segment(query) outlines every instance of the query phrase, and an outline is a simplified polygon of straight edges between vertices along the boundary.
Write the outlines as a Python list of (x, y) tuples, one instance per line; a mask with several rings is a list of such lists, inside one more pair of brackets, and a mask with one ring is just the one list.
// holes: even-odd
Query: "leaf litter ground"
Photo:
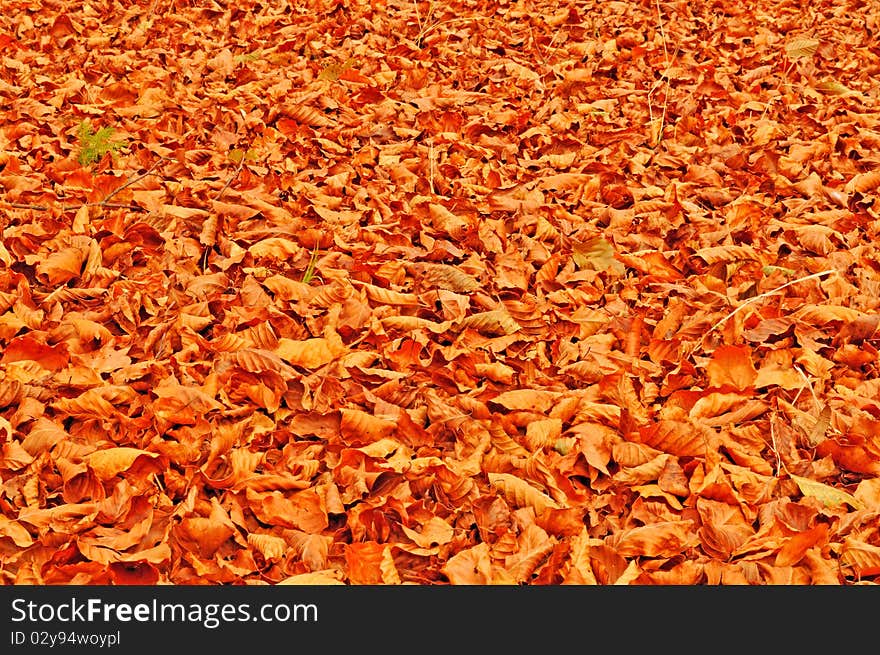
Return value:
[(879, 145), (877, 3), (726, 2), (251, 2), (74, 3), (8, 0), (2, 20), (0, 255), (0, 571), (6, 584), (792, 584), (872, 584), (880, 573), (880, 384), (877, 358)]

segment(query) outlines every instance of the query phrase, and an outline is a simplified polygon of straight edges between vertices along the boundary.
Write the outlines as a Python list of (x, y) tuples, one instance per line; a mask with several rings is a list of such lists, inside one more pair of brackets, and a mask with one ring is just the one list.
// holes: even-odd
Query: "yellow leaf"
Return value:
[(318, 76), (319, 80), (336, 81), (343, 72), (352, 66), (355, 62), (354, 58), (350, 58), (342, 64), (330, 64), (324, 67)]
[(517, 507), (532, 507), (535, 511), (536, 515), (540, 515), (549, 509), (561, 509), (562, 506), (546, 494), (540, 491), (524, 480), (513, 475), (502, 473), (488, 473), (488, 478), (491, 485), (501, 491), (509, 502)]
[(837, 507), (847, 504), (855, 509), (859, 509), (863, 508), (862, 503), (853, 496), (848, 493), (819, 482), (791, 474), (788, 476), (796, 482), (801, 492), (806, 496), (813, 497), (823, 502), (826, 506), (833, 507)]
[(817, 50), (821, 42), (819, 40), (806, 38), (799, 38), (788, 42), (785, 47), (786, 55), (788, 59), (793, 60), (812, 56)]
[(281, 560), (289, 549), (287, 542), (280, 537), (266, 534), (254, 533), (249, 533), (247, 537), (248, 544), (261, 553), (266, 561), (277, 561)]
[(573, 251), (572, 258), (575, 264), (581, 269), (586, 268), (598, 271), (604, 271), (612, 268), (619, 271), (623, 270), (623, 265), (615, 259), (613, 244), (601, 237), (597, 237), (581, 243), (577, 242), (573, 243)]
[(515, 389), (498, 394), (491, 402), (501, 405), (509, 410), (526, 410), (538, 412), (544, 412), (549, 411), (558, 400), (560, 394), (557, 392), (538, 389)]
[(382, 580), (382, 584), (386, 585), (399, 584), (402, 582), (396, 567), (390, 546), (386, 545), (383, 550), (381, 559), (379, 565)]
[(856, 92), (837, 81), (832, 79), (826, 79), (814, 85), (816, 90), (829, 95), (835, 95), (840, 96), (857, 93)]
[(868, 574), (880, 568), (880, 546), (870, 544), (852, 537), (847, 537), (844, 542), (844, 546), (839, 560), (846, 565), (853, 568), (858, 575), (863, 571)]

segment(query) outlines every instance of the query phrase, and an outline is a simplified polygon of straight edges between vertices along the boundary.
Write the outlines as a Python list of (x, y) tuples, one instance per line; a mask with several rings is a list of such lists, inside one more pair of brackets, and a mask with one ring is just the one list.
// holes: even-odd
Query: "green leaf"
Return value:
[(857, 93), (856, 92), (835, 80), (827, 79), (815, 84), (814, 88), (822, 93), (840, 96)]
[(353, 66), (355, 62), (354, 58), (350, 58), (342, 64), (330, 64), (324, 67), (317, 77), (321, 80), (336, 81), (345, 70)]

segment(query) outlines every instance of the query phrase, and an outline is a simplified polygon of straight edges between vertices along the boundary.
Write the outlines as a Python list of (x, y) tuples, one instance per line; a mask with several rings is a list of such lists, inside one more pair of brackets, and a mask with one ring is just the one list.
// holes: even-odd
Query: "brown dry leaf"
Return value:
[(452, 585), (484, 585), (493, 583), (492, 566), (488, 544), (481, 543), (473, 547), (460, 551), (450, 558), (442, 568), (443, 573)]
[(361, 410), (351, 409), (340, 409), (341, 419), (339, 429), (343, 439), (350, 443), (375, 442), (394, 435), (397, 431), (397, 424), (393, 421), (374, 416)]
[(438, 517), (432, 517), (429, 521), (422, 526), (420, 530), (416, 531), (405, 526), (400, 526), (404, 533), (415, 543), (424, 549), (428, 549), (447, 544), (452, 539), (454, 531), (452, 527), (445, 521)]
[(225, 523), (209, 517), (186, 517), (175, 527), (175, 535), (180, 543), (189, 550), (194, 550), (201, 558), (212, 558), (216, 552), (234, 533), (234, 529)]
[(639, 435), (642, 443), (658, 450), (678, 456), (704, 456), (709, 442), (706, 435), (699, 429), (694, 424), (670, 420), (662, 420), (639, 429)]
[(335, 360), (347, 352), (347, 348), (339, 341), (322, 337), (310, 338), (298, 341), (283, 337), (278, 340), (274, 353), (283, 360), (295, 366), (299, 366), (308, 369), (317, 369)]
[(518, 537), (516, 551), (504, 558), (504, 567), (511, 578), (521, 584), (527, 581), (534, 572), (537, 566), (544, 560), (554, 547), (554, 541), (541, 527), (530, 523)]
[(322, 497), (313, 490), (309, 489), (290, 494), (286, 494), (276, 491), (262, 493), (248, 488), (246, 494), (248, 505), (260, 521), (268, 525), (294, 528), (308, 532), (319, 532), (328, 526), (328, 517), (324, 507)]
[(540, 413), (547, 413), (555, 403), (559, 397), (558, 393), (549, 391), (521, 389), (506, 391), (492, 398), (491, 402), (500, 405), (509, 410), (528, 410)]
[(116, 447), (95, 451), (84, 458), (89, 467), (103, 480), (108, 480), (123, 472), (127, 471), (134, 465), (138, 458), (152, 459), (159, 458), (159, 454), (129, 447)]
[(267, 534), (251, 533), (247, 535), (247, 543), (261, 554), (266, 561), (279, 561), (284, 558), (289, 549), (287, 543), (283, 538)]
[(844, 541), (843, 548), (840, 555), (840, 559), (842, 564), (853, 569), (855, 576), (876, 576), (880, 570), (880, 546), (874, 545), (852, 537), (847, 537)]
[(751, 349), (745, 346), (721, 346), (713, 352), (712, 357), (707, 367), (707, 372), (710, 386), (717, 387), (731, 386), (735, 389), (742, 391), (753, 386), (758, 375), (751, 357)]
[(697, 506), (701, 517), (702, 525), (697, 532), (705, 552), (711, 556), (726, 559), (739, 550), (754, 534), (754, 530), (736, 506), (710, 499), (700, 498)]
[(455, 328), (459, 330), (470, 329), (490, 336), (497, 335), (510, 335), (515, 333), (521, 329), (520, 325), (504, 310), (492, 310), (489, 311), (472, 314), (454, 322)]
[(617, 553), (623, 557), (652, 557), (669, 558), (676, 557), (695, 543), (691, 521), (669, 521), (629, 529), (621, 532), (605, 540), (608, 545), (615, 549)]
[(500, 490), (508, 501), (515, 507), (531, 507), (539, 515), (550, 509), (559, 509), (563, 507), (549, 496), (522, 479), (513, 475), (505, 473), (488, 473), (489, 484)]
[(779, 551), (774, 563), (775, 566), (791, 566), (800, 562), (805, 556), (808, 550), (817, 546), (825, 546), (827, 542), (828, 530), (828, 526), (824, 523), (820, 523), (812, 528), (797, 534), (789, 538)]

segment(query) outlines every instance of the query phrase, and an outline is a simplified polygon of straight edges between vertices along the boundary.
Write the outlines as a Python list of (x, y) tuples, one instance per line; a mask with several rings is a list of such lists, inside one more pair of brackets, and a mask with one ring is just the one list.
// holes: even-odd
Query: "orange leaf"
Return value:
[(614, 548), (620, 556), (627, 558), (640, 556), (670, 558), (679, 555), (696, 542), (693, 533), (693, 521), (669, 521), (642, 526), (621, 531), (606, 539), (606, 543)]
[(502, 406), (509, 410), (529, 410), (544, 413), (548, 411), (555, 403), (559, 397), (559, 393), (549, 391), (530, 389), (521, 389), (515, 390), (507, 391), (497, 395), (491, 402)]
[(129, 447), (115, 447), (96, 451), (83, 458), (101, 480), (108, 480), (119, 474), (132, 468), (138, 458), (156, 459), (160, 456), (156, 453)]
[(491, 559), (489, 553), (489, 546), (485, 543), (480, 543), (476, 546), (461, 550), (451, 557), (441, 569), (452, 585), (482, 585), (491, 584), (493, 580)]
[(24, 335), (10, 340), (4, 349), (2, 358), (0, 362), (7, 363), (21, 361), (36, 361), (42, 368), (52, 371), (59, 371), (66, 367), (69, 361), (68, 347), (62, 343), (51, 346), (42, 343), (30, 335)]
[(488, 473), (488, 478), (491, 486), (501, 490), (508, 502), (517, 507), (530, 507), (534, 509), (537, 515), (549, 509), (561, 509), (560, 505), (548, 495), (540, 491), (524, 480), (513, 475), (505, 473)]
[(706, 435), (693, 424), (670, 420), (663, 420), (639, 428), (639, 433), (642, 443), (667, 453), (680, 456), (692, 456), (696, 457), (705, 455), (708, 442)]
[(37, 272), (46, 278), (51, 286), (63, 284), (80, 276), (82, 272), (82, 267), (86, 259), (87, 251), (77, 247), (68, 247), (52, 253), (37, 265)]
[(314, 533), (319, 532), (327, 527), (329, 521), (321, 496), (313, 490), (309, 489), (293, 493), (282, 493), (277, 491), (263, 493), (247, 488), (246, 493), (247, 502), (257, 518), (265, 524), (299, 529), (308, 532)]
[(334, 341), (321, 337), (297, 341), (286, 338), (279, 339), (275, 352), (280, 358), (293, 365), (308, 369), (316, 369), (333, 361), (348, 351), (341, 341)]
[(713, 353), (706, 370), (710, 386), (715, 387), (731, 386), (738, 390), (744, 390), (751, 387), (754, 383), (758, 373), (751, 359), (751, 349), (747, 346), (720, 346)]
[(360, 585), (377, 585), (383, 583), (382, 567), (384, 559), (384, 545), (376, 542), (348, 543), (345, 548), (345, 558), (348, 569), (348, 576), (351, 584)]
[(397, 426), (395, 422), (374, 416), (361, 410), (344, 408), (340, 410), (341, 417), (340, 432), (348, 444), (374, 442), (392, 435), (396, 432)]
[(812, 528), (794, 535), (788, 539), (777, 554), (774, 564), (777, 566), (791, 566), (797, 564), (804, 556), (807, 550), (817, 545), (823, 545), (827, 542), (828, 528), (828, 524), (824, 523), (820, 523)]

